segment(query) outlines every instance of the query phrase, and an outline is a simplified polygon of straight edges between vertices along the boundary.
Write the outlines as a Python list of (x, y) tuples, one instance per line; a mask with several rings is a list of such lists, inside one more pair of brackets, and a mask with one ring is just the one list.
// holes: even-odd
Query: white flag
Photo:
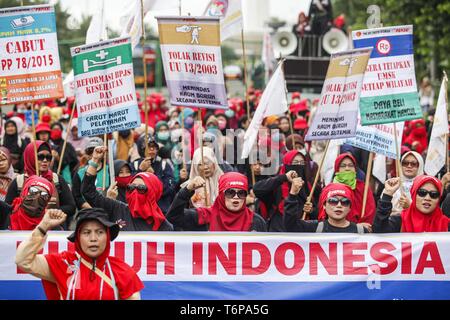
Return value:
[(228, 38), (238, 33), (240, 33), (243, 28), (242, 7), (241, 0), (212, 0), (205, 11), (204, 15), (210, 16), (221, 17), (220, 21), (221, 27), (221, 42)]
[[(104, 13), (104, 0), (102, 0), (99, 4), (92, 18), (86, 35), (85, 44), (93, 43), (108, 39), (106, 28), (106, 23)], [(63, 81), (63, 85), (65, 97), (74, 96), (75, 92), (74, 75), (73, 70), (71, 70)]]
[(281, 115), (288, 111), (286, 95), (286, 87), (283, 70), (282, 69), (282, 63), (280, 63), (269, 82), (263, 93), (259, 104), (256, 110), (252, 120), (245, 134), (242, 155), (242, 159), (247, 158), (256, 140), (260, 126), (264, 118), (273, 115)]
[(442, 168), (446, 163), (446, 158), (448, 151), (447, 152), (446, 136), (449, 132), (448, 123), (448, 115), (447, 106), (448, 102), (446, 98), (447, 84), (448, 80), (446, 76), (445, 76), (442, 82), (441, 86), (434, 119), (427, 155), (425, 163), (424, 170), (428, 175), (435, 176)]
[(387, 175), (386, 168), (386, 156), (385, 156), (381, 154), (375, 154), (374, 160), (373, 164), (372, 175), (376, 178), (383, 184), (385, 183)]
[[(141, 14), (142, 10), (141, 5), (141, 0), (133, 0), (130, 9), (119, 19), (124, 26), (121, 33), (121, 37), (131, 37), (132, 51), (137, 45), (142, 35), (142, 21)], [(153, 7), (158, 0), (143, 0), (144, 17)]]

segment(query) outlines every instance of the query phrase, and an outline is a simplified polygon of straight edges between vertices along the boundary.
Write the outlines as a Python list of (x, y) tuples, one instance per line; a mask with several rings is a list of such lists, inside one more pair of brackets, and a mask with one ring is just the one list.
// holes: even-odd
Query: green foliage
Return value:
[(442, 74), (442, 70), (449, 70), (450, 62), (448, 55), (450, 51), (450, 0), (433, 0), (333, 0), (333, 14), (336, 16), (343, 12), (346, 16), (347, 24), (354, 30), (363, 29), (367, 28), (366, 23), (369, 16), (366, 11), (368, 6), (373, 4), (379, 6), (381, 10), (381, 21), (384, 26), (390, 26), (412, 24), (414, 27), (414, 44), (415, 52), (416, 74), (419, 79), (424, 76), (430, 74), (430, 62), (434, 59), (436, 66), (436, 76), (439, 80)]

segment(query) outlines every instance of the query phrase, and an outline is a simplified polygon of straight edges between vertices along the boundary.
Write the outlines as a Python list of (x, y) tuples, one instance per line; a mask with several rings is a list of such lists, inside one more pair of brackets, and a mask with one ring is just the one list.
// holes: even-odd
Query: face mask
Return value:
[(157, 138), (162, 141), (166, 141), (169, 140), (170, 136), (170, 132), (168, 131), (164, 131), (166, 132), (158, 132), (157, 134)]
[(218, 130), (219, 128), (218, 126), (210, 125), (212, 126), (208, 126), (207, 129), (208, 132), (214, 132), (214, 130)]
[(60, 140), (62, 137), (62, 131), (59, 129), (53, 129), (51, 132), (51, 140)]
[(224, 130), (226, 127), (226, 121), (222, 120), (219, 120), (218, 122), (218, 126), (219, 130)]
[(350, 187), (354, 190), (356, 187), (356, 172), (352, 171), (346, 171), (342, 172), (339, 172), (335, 173), (335, 176), (333, 182), (338, 183), (342, 183)]
[(189, 117), (185, 118), (185, 128), (190, 129), (192, 128), (194, 123), (194, 119), (192, 117)]
[(296, 172), (299, 177), (305, 178), (305, 166), (303, 165), (285, 165), (286, 171), (286, 173), (292, 170)]
[(272, 141), (275, 142), (279, 142), (280, 140), (280, 135), (277, 133), (276, 133), (272, 135)]
[(49, 115), (43, 115), (42, 118), (42, 122), (49, 123), (50, 123), (51, 119), (51, 116)]
[(31, 217), (39, 217), (42, 215), (43, 211), (47, 205), (48, 202), (43, 198), (39, 195), (29, 195), (24, 198), (24, 199), (21, 205), (21, 206), (27, 214)]
[(293, 104), (296, 104), (300, 102), (300, 99), (296, 98), (295, 97), (292, 101)]
[(131, 174), (130, 176), (124, 177), (116, 177), (115, 180), (117, 182), (117, 186), (123, 188), (125, 188), (130, 182), (132, 178)]
[(225, 111), (225, 115), (229, 118), (233, 118), (235, 114), (233, 110), (230, 109)]

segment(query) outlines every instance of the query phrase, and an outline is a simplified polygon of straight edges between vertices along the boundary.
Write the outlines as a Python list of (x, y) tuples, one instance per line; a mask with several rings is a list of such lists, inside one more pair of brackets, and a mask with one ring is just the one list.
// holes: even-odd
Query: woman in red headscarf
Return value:
[(348, 216), (351, 211), (354, 204), (354, 195), (350, 187), (339, 183), (332, 183), (326, 186), (321, 192), (319, 204), (327, 216), (324, 221), (311, 220), (306, 221), (301, 218), (304, 202), (299, 202), (296, 198), (304, 186), (304, 182), (302, 178), (298, 177), (293, 179), (288, 196), (285, 201), (285, 212), (284, 221), (287, 232), (314, 232), (319, 233), (323, 232), (328, 233), (368, 233), (367, 229), (348, 220)]
[(204, 187), (205, 183), (204, 179), (198, 176), (189, 181), (188, 185), (179, 191), (174, 200), (167, 214), (167, 219), (173, 223), (176, 228), (180, 228), (187, 231), (257, 231), (262, 232), (266, 231), (266, 225), (262, 217), (247, 208), (246, 203), (248, 184), (246, 176), (236, 172), (228, 172), (221, 176), (219, 180), (219, 195), (210, 208), (185, 209), (196, 189)]
[[(297, 197), (298, 201), (305, 203), (311, 189), (316, 172), (313, 163), (305, 151), (291, 150), (285, 154), (281, 168), (278, 175), (264, 180), (258, 181), (253, 188), (255, 195), (260, 201), (259, 205), (261, 214), (266, 220), (268, 224), (268, 232), (282, 232), (285, 230), (283, 221), (284, 205), (284, 200), (289, 194), (290, 183), (294, 177), (301, 177), (306, 183), (305, 187)], [(312, 201), (314, 208), (317, 208), (317, 201), (319, 197), (321, 189), (317, 184)], [(317, 217), (317, 210), (310, 212), (311, 217)]]
[(403, 210), (400, 215), (391, 215), (392, 207), (392, 199), (394, 194), (400, 187), (400, 178), (392, 178), (386, 181), (382, 196), (378, 203), (377, 211), (372, 230), (377, 233), (410, 232), (445, 232), (450, 231), (450, 218), (446, 217), (440, 208), (439, 203), (443, 188), (441, 181), (431, 176), (421, 175), (415, 178), (411, 190), (411, 196), (412, 202), (409, 208)]
[(422, 155), (422, 154), (428, 147), (428, 139), (427, 132), (424, 119), (417, 119), (409, 122), (410, 132), (406, 138), (403, 142), (403, 144), (411, 148), (412, 151), (415, 151)]
[[(373, 194), (370, 187), (368, 191), (364, 217), (362, 217), (362, 207), (365, 184), (363, 181), (356, 179), (357, 163), (352, 154), (348, 153), (343, 153), (337, 157), (334, 168), (335, 174), (333, 182), (338, 183), (342, 183), (348, 186), (353, 190), (354, 196), (354, 205), (347, 218), (350, 221), (357, 223), (365, 223), (371, 225), (375, 215), (376, 206)], [(319, 208), (319, 213), (318, 220), (325, 220), (325, 213), (323, 208)]]
[[(46, 142), (36, 140), (37, 153), (37, 157), (39, 168), (39, 175), (48, 181), (53, 185), (51, 197), (47, 204), (47, 208), (56, 208), (60, 209), (70, 217), (74, 216), (76, 209), (76, 205), (71, 191), (67, 183), (62, 176), (55, 173), (50, 169), (53, 158), (50, 145)], [(34, 143), (29, 143), (25, 149), (24, 154), (24, 169), (25, 173), (17, 176), (10, 184), (5, 200), (11, 206), (15, 200), (20, 197), (22, 191), (29, 177), (36, 175), (35, 157), (34, 148)]]
[(86, 201), (93, 207), (102, 208), (107, 212), (110, 221), (116, 221), (121, 220), (124, 225), (124, 231), (173, 231), (173, 227), (166, 219), (163, 213), (157, 203), (163, 192), (163, 184), (155, 174), (147, 172), (140, 172), (133, 177), (127, 187), (126, 195), (125, 195), (127, 203), (105, 197), (96, 190), (95, 182), (97, 174), (97, 168), (100, 164), (106, 151), (106, 147), (96, 147), (93, 153), (92, 160), (89, 161), (87, 170), (81, 186), (81, 192)]
[(79, 211), (75, 232), (67, 238), (75, 244), (75, 252), (70, 251), (54, 254), (38, 254), (45, 244), (47, 231), (64, 223), (66, 216), (61, 210), (51, 209), (46, 212), (40, 224), (36, 227), (28, 240), (22, 242), (17, 249), (16, 256), (16, 264), (24, 271), (42, 279), (45, 292), (49, 300), (140, 300), (140, 292), (144, 286), (133, 269), (119, 258), (109, 256), (110, 244), (117, 236), (120, 229), (119, 225), (109, 222), (106, 214), (102, 209), (92, 208)]

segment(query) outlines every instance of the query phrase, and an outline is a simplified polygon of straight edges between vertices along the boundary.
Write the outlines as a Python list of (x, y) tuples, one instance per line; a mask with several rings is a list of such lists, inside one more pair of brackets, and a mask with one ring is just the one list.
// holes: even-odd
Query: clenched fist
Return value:
[(196, 177), (189, 181), (188, 186), (187, 184), (187, 189), (191, 191), (202, 187), (205, 185), (205, 181), (202, 177), (198, 176), (196, 176)]

